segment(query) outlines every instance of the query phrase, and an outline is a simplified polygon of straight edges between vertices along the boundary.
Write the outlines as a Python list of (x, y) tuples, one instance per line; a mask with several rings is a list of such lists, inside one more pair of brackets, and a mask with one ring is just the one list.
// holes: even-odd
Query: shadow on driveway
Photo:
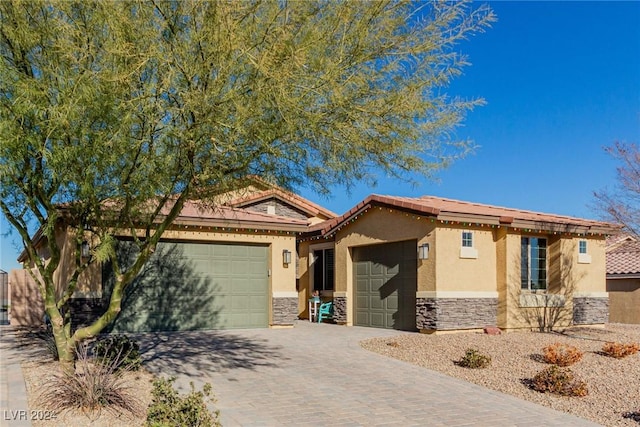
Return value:
[(192, 332), (145, 333), (135, 336), (139, 343), (145, 366), (151, 371), (157, 374), (169, 373), (173, 375), (188, 375), (196, 378), (239, 368), (253, 370), (259, 367), (277, 367), (276, 361), (288, 359), (283, 355), (281, 346), (271, 344), (265, 339), (251, 336), (246, 334), (242, 335), (227, 331), (199, 331)]

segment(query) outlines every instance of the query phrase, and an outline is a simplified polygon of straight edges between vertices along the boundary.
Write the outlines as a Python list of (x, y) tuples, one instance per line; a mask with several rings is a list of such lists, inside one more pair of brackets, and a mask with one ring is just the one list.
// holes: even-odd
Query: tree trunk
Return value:
[(65, 325), (59, 325), (52, 321), (53, 334), (58, 355), (60, 367), (66, 374), (73, 374), (75, 371), (75, 345), (65, 332)]

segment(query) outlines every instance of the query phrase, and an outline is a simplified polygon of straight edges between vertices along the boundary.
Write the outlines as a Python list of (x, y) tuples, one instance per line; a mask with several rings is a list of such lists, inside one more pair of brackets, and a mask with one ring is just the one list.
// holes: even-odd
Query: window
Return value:
[(578, 257), (578, 263), (581, 264), (587, 264), (591, 263), (591, 256), (588, 252), (587, 241), (585, 240), (580, 240), (579, 243), (578, 250), (579, 248)]
[(547, 240), (544, 238), (528, 237), (521, 237), (521, 288), (528, 290), (545, 290), (547, 287)]
[(478, 259), (478, 251), (474, 248), (473, 235), (473, 231), (463, 231), (462, 236), (460, 252), (460, 258), (467, 259)]
[(579, 254), (587, 254), (587, 241), (585, 240), (580, 240), (579, 243)]
[(322, 291), (325, 290), (334, 290), (335, 270), (335, 249), (321, 249), (312, 251), (315, 259), (313, 267), (313, 274), (314, 290)]
[(469, 231), (463, 231), (462, 234), (462, 247), (473, 247), (473, 233)]

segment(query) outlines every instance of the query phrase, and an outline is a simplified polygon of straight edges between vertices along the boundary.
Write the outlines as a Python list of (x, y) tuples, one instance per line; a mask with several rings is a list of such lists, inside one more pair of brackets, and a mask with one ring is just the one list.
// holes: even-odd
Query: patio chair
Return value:
[(317, 318), (317, 323), (321, 323), (323, 319), (332, 319), (333, 317), (333, 303), (331, 302), (327, 302), (321, 304), (318, 309)]

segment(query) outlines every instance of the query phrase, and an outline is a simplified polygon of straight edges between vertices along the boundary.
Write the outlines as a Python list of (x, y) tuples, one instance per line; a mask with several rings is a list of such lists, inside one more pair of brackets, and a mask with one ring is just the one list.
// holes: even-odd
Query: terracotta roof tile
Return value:
[(332, 218), (338, 215), (298, 195), (279, 188), (272, 188), (267, 190), (262, 191), (251, 194), (245, 197), (240, 197), (227, 203), (228, 205), (236, 207), (245, 206), (248, 204), (266, 199), (275, 196), (292, 204), (313, 215), (317, 215), (319, 214), (329, 218)]
[(420, 214), (437, 218), (445, 218), (456, 217), (467, 218), (471, 221), (488, 224), (506, 224), (514, 226), (513, 224), (526, 224), (530, 227), (535, 227), (541, 230), (551, 230), (561, 226), (570, 229), (580, 228), (589, 230), (593, 227), (599, 231), (614, 232), (621, 228), (617, 225), (604, 222), (567, 216), (530, 211), (456, 200), (432, 196), (424, 196), (414, 198), (372, 194), (346, 213), (337, 218), (310, 227), (309, 232), (327, 234), (333, 231), (367, 205), (374, 205), (392, 207), (403, 210), (408, 210)]
[(188, 218), (206, 221), (209, 220), (230, 220), (242, 222), (254, 222), (287, 225), (308, 225), (308, 221), (292, 218), (268, 214), (241, 209), (225, 206), (220, 206), (212, 208), (196, 201), (186, 201), (177, 221), (183, 221)]
[(640, 274), (640, 241), (631, 239), (622, 242), (621, 244), (615, 246), (611, 246), (607, 249), (606, 258), (607, 274)]

